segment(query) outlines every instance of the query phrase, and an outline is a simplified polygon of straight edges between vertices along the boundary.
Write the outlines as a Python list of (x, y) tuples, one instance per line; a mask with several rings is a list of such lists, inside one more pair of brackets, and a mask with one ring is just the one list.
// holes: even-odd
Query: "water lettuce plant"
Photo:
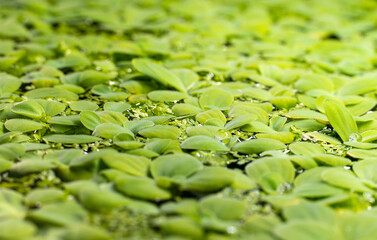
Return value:
[(376, 1), (372, 0), (272, 0), (181, 0), (105, 0), (33, 0), (0, 0), (0, 240), (24, 240), (190, 239), (229, 240), (254, 239), (267, 240), (374, 239), (377, 228), (377, 112)]

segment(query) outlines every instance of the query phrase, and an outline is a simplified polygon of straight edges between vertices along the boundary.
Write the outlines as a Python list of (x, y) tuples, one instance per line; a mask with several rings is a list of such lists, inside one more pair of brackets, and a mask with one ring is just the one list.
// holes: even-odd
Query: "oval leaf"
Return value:
[(186, 149), (200, 150), (215, 151), (229, 151), (228, 147), (227, 147), (222, 143), (218, 141), (213, 138), (207, 136), (197, 135), (198, 136), (193, 136), (188, 138), (184, 141), (181, 144), (181, 148)]
[(355, 121), (352, 115), (345, 106), (341, 103), (337, 101), (330, 99), (326, 99), (323, 104), (325, 111), (326, 115), (328, 118), (330, 123), (343, 141), (344, 142), (349, 141), (350, 138), (352, 134), (357, 133), (358, 133), (358, 129)]
[(165, 85), (167, 85), (173, 87), (182, 92), (186, 92), (186, 88), (179, 78), (172, 72), (162, 66), (159, 65), (147, 59), (133, 59), (132, 62), (133, 66), (140, 72), (156, 80)]

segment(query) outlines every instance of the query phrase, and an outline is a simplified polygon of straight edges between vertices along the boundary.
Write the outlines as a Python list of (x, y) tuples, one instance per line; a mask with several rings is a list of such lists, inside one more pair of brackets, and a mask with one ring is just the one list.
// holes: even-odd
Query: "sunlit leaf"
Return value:
[(173, 139), (177, 139), (180, 135), (181, 133), (179, 129), (173, 126), (161, 125), (156, 125), (151, 127), (150, 127), (142, 129), (143, 130), (138, 131), (138, 134), (142, 135), (143, 137), (152, 138), (160, 138)]
[(78, 95), (75, 93), (71, 91), (61, 88), (39, 88), (26, 92), (25, 95), (29, 98), (35, 99), (40, 98), (55, 98), (60, 99), (73, 100), (73, 101), (78, 99)]
[(132, 62), (134, 67), (139, 71), (149, 76), (163, 84), (166, 85), (173, 87), (182, 92), (186, 92), (186, 88), (185, 86), (179, 78), (172, 72), (162, 66), (159, 65), (149, 60), (145, 59), (134, 59)]
[(344, 170), (346, 169), (340, 169), (336, 168), (334, 169), (329, 169), (323, 172), (321, 176), (324, 181), (327, 182), (332, 185), (343, 188), (355, 191), (362, 192), (372, 192), (372, 190), (363, 184), (363, 182), (358, 178), (350, 171)]
[(94, 112), (90, 111), (82, 111), (80, 114), (80, 120), (83, 125), (90, 130), (94, 130), (97, 126), (101, 124), (101, 120), (99, 116)]
[(207, 109), (216, 108), (222, 109), (228, 107), (232, 104), (233, 100), (233, 95), (230, 93), (221, 89), (213, 88), (215, 89), (210, 89), (204, 92), (199, 99), (200, 105), (203, 109)]
[(20, 115), (35, 119), (40, 119), (45, 113), (43, 107), (35, 101), (33, 100), (29, 100), (19, 103), (15, 104), (12, 108), (12, 112), (16, 113)]
[(222, 143), (218, 141), (211, 137), (198, 135), (199, 136), (193, 136), (188, 138), (184, 141), (182, 142), (181, 147), (181, 148), (186, 149), (205, 150), (212, 151), (228, 151), (229, 149)]
[(7, 120), (4, 125), (9, 131), (13, 131), (28, 132), (42, 129), (44, 126), (43, 124), (32, 120), (22, 119), (9, 119), (11, 120)]
[(151, 165), (151, 173), (154, 178), (158, 181), (159, 178), (166, 178), (171, 179), (174, 181), (182, 181), (187, 177), (201, 169), (202, 165), (200, 161), (194, 157), (190, 155), (186, 154), (172, 154), (170, 155), (160, 156), (153, 161)]
[(123, 193), (128, 196), (137, 198), (141, 199), (158, 201), (170, 199), (171, 195), (168, 191), (158, 187), (155, 182), (151, 179), (146, 177), (124, 176), (117, 179), (115, 183), (117, 190)]
[(231, 150), (244, 153), (259, 153), (270, 150), (281, 150), (285, 148), (287, 146), (281, 142), (274, 139), (263, 138), (259, 139), (254, 139), (238, 143), (233, 146)]
[(201, 192), (212, 192), (217, 191), (231, 184), (234, 179), (234, 175), (231, 171), (224, 168), (218, 167), (207, 167), (197, 172), (185, 181), (182, 187), (182, 189), (190, 191)]
[(147, 158), (124, 153), (114, 153), (110, 154), (106, 154), (103, 156), (103, 160), (106, 165), (112, 168), (120, 170), (126, 172), (126, 173), (138, 176), (146, 176), (150, 162)]
[(324, 105), (325, 111), (330, 123), (343, 141), (348, 141), (351, 135), (355, 133), (358, 133), (358, 129), (355, 121), (353, 117), (350, 112), (346, 109), (344, 105), (336, 101), (330, 100), (325, 100)]
[(338, 232), (328, 224), (312, 220), (295, 220), (297, 221), (292, 221), (277, 227), (274, 232), (282, 239), (286, 240), (299, 238), (300, 239), (311, 240), (322, 239), (324, 240), (339, 239), (340, 237)]
[(54, 135), (49, 135), (43, 138), (49, 142), (58, 143), (68, 143), (66, 144), (73, 143), (79, 143), (77, 144), (84, 143), (91, 143), (96, 141), (100, 141), (102, 139), (97, 137), (88, 135), (70, 135), (52, 134)]

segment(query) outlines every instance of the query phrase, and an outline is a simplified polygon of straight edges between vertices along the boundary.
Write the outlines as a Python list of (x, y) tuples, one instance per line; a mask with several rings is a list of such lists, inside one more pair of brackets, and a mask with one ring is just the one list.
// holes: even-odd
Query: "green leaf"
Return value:
[(0, 173), (7, 171), (13, 164), (13, 162), (6, 160), (0, 158)]
[(203, 216), (213, 217), (224, 220), (237, 220), (241, 218), (245, 213), (246, 207), (246, 203), (236, 199), (230, 198), (211, 196), (202, 199), (199, 203), (199, 210)]
[(5, 18), (7, 19), (3, 19), (3, 22), (0, 28), (0, 35), (5, 37), (18, 38), (28, 38), (30, 37), (30, 33), (29, 32), (22, 24), (18, 22), (16, 18)]
[(57, 115), (65, 110), (66, 106), (66, 105), (57, 101), (40, 99), (35, 99), (36, 102), (40, 104), (43, 108), (47, 116), (53, 116)]
[(321, 176), (323, 181), (324, 181), (334, 186), (343, 188), (358, 192), (373, 192), (371, 189), (364, 185), (362, 181), (358, 178), (350, 171), (343, 169), (339, 168), (335, 168), (333, 169), (329, 169), (323, 172)]
[(136, 141), (130, 140), (121, 140), (123, 141), (118, 140), (114, 140), (114, 144), (119, 147), (123, 149), (128, 150), (138, 149), (145, 145), (144, 143)]
[(35, 101), (33, 100), (27, 100), (22, 102), (21, 102), (14, 105), (11, 110), (15, 113), (20, 115), (35, 119), (39, 119), (43, 117), (45, 114), (43, 107)]
[(289, 145), (289, 150), (293, 153), (297, 155), (312, 156), (314, 156), (320, 154), (324, 154), (325, 152), (325, 151), (322, 146), (314, 143), (306, 142), (295, 142)]
[(111, 239), (108, 233), (104, 230), (103, 229), (92, 226), (84, 225), (74, 225), (76, 226), (71, 226), (64, 231), (61, 238), (63, 240), (111, 240)]
[(79, 99), (77, 98), (79, 98), (77, 94), (71, 91), (61, 88), (39, 88), (27, 92), (26, 91), (25, 96), (32, 99), (43, 98), (48, 98), (65, 99), (69, 101), (74, 101)]
[(377, 167), (377, 160), (375, 159), (367, 159), (357, 162), (353, 165), (353, 169), (355, 173), (359, 178), (373, 181), (373, 182), (377, 183), (377, 171), (376, 173)]
[(155, 138), (172, 139), (176, 139), (181, 135), (181, 131), (177, 127), (165, 125), (156, 125), (154, 126), (141, 129), (143, 130), (138, 131), (138, 134), (144, 137), (149, 138)]
[(377, 130), (368, 130), (366, 131), (361, 133), (362, 138), (362, 142), (367, 142), (365, 143), (371, 142), (375, 142), (373, 141), (377, 140)]
[(42, 205), (45, 204), (58, 201), (63, 200), (65, 199), (67, 195), (66, 196), (65, 192), (57, 188), (49, 188), (45, 189), (37, 189), (33, 190), (26, 195), (25, 198), (25, 202), (30, 206)]
[(23, 204), (23, 196), (19, 193), (15, 191), (5, 188), (1, 188), (0, 191), (0, 221), (8, 219), (23, 219), (26, 213), (26, 209), (24, 205)]
[(70, 144), (75, 144), (90, 143), (102, 140), (103, 139), (94, 136), (86, 135), (68, 135), (56, 134), (52, 134), (54, 135), (49, 135), (44, 137), (45, 140), (49, 142), (57, 143)]
[(326, 240), (341, 239), (341, 238), (334, 228), (330, 225), (326, 223), (312, 220), (297, 220), (295, 221), (291, 221), (285, 224), (278, 226), (274, 231), (276, 235), (285, 240), (297, 239), (308, 240), (319, 240), (317, 239)]
[(322, 178), (321, 177), (322, 173), (328, 169), (331, 169), (328, 167), (317, 167), (315, 168), (310, 169), (306, 171), (305, 171), (297, 176), (294, 182), (295, 186), (297, 186), (309, 183), (318, 183), (322, 182)]
[(196, 200), (194, 199), (182, 199), (181, 201), (175, 202), (171, 201), (163, 204), (161, 205), (161, 209), (162, 213), (165, 213), (170, 214), (175, 213), (187, 216), (198, 217), (199, 213), (198, 212), (198, 205)]
[(134, 135), (130, 130), (126, 129), (127, 130), (123, 132), (123, 128), (122, 131), (117, 134), (113, 137), (113, 142), (116, 143), (122, 142), (124, 143), (129, 142), (133, 142), (135, 140)]
[(150, 99), (153, 101), (158, 102), (169, 102), (178, 101), (186, 98), (189, 96), (186, 94), (178, 91), (164, 90), (157, 90), (155, 91), (149, 92), (147, 96)]
[(159, 154), (167, 153), (171, 153), (182, 152), (182, 151), (179, 145), (179, 141), (175, 140), (167, 139), (152, 139), (148, 141), (145, 147), (147, 149)]
[(156, 84), (149, 81), (148, 81), (129, 80), (120, 84), (120, 87), (125, 88), (127, 91), (138, 94), (145, 94), (151, 91), (156, 89)]
[(15, 143), (6, 143), (0, 145), (0, 154), (1, 158), (8, 160), (15, 160), (18, 158), (22, 157), (25, 153), (26, 150), (25, 147), (19, 144)]
[(271, 132), (269, 133), (261, 133), (254, 135), (259, 139), (267, 138), (269, 139), (273, 139), (281, 142), (285, 144), (291, 143), (294, 142), (295, 138), (295, 134), (294, 134), (290, 132), (274, 132), (276, 133)]
[(172, 112), (173, 110), (174, 115), (178, 116), (193, 115), (200, 113), (202, 110), (202, 109), (193, 105), (189, 104), (181, 103), (183, 104), (175, 104), (172, 108)]
[(116, 169), (120, 170), (126, 173), (137, 176), (146, 176), (150, 163), (149, 159), (145, 158), (146, 157), (139, 156), (123, 153), (109, 153), (111, 154), (106, 154), (102, 157), (105, 164), (110, 167)]
[(343, 95), (358, 95), (370, 92), (375, 91), (377, 90), (376, 85), (376, 80), (374, 76), (363, 76), (365, 77), (360, 77), (348, 82), (342, 86), (339, 90), (339, 92)]
[(305, 169), (309, 169), (313, 168), (318, 167), (318, 165), (315, 160), (308, 156), (292, 155), (293, 156), (289, 156), (289, 160), (294, 163), (299, 165), (299, 166), (304, 168)]
[(76, 52), (71, 54), (70, 54), (55, 60), (51, 60), (47, 62), (47, 65), (52, 66), (59, 69), (70, 68), (82, 68), (88, 66), (90, 63), (89, 59), (83, 54)]
[(269, 117), (267, 111), (260, 106), (256, 105), (252, 103), (238, 102), (234, 102), (236, 103), (233, 103), (228, 113), (229, 117), (233, 118), (247, 114), (255, 114), (257, 117), (257, 121), (266, 124), (264, 125), (268, 125), (269, 121)]
[(94, 86), (100, 84), (106, 83), (108, 80), (112, 79), (112, 76), (109, 74), (104, 73), (97, 71), (91, 70), (87, 70), (82, 72), (81, 72), (78, 79), (78, 84), (83, 87), (85, 88), (89, 88)]
[(375, 143), (355, 142), (357, 141), (348, 141), (343, 143), (345, 144), (343, 145), (354, 147), (352, 148), (367, 149), (373, 149), (377, 148), (377, 144)]
[(373, 109), (377, 103), (375, 99), (366, 97), (358, 104), (356, 104), (351, 106), (347, 106), (347, 108), (353, 116), (359, 116), (364, 114)]
[(122, 207), (127, 206), (130, 201), (129, 199), (118, 193), (109, 189), (104, 189), (94, 185), (95, 186), (89, 186), (80, 190), (78, 196), (83, 206), (91, 211), (104, 212), (114, 209)]
[(79, 116), (80, 118), (81, 123), (87, 128), (93, 131), (97, 126), (101, 124), (101, 120), (99, 116), (94, 112), (90, 111), (82, 111)]
[(9, 170), (10, 173), (16, 175), (25, 175), (33, 173), (37, 173), (46, 170), (52, 169), (57, 167), (56, 163), (51, 161), (43, 160), (23, 160), (13, 165)]
[(316, 120), (310, 119), (306, 119), (302, 120), (298, 120), (292, 121), (284, 125), (281, 131), (289, 131), (289, 129), (293, 127), (300, 130), (305, 131), (317, 131), (322, 130), (325, 126), (326, 128), (326, 124), (320, 122)]
[(220, 134), (221, 128), (219, 127), (207, 125), (205, 126), (196, 126), (190, 127), (186, 129), (187, 135), (190, 137), (198, 135), (202, 135), (207, 136), (213, 138), (221, 138), (221, 132)]
[(284, 218), (288, 221), (301, 220), (305, 221), (306, 220), (312, 220), (320, 222), (325, 222), (329, 224), (329, 225), (333, 225), (336, 221), (336, 212), (334, 211), (329, 207), (313, 203), (306, 202), (302, 202), (302, 203), (295, 205), (288, 206), (283, 208), (283, 214)]
[(282, 117), (276, 116), (278, 117), (274, 117), (270, 119), (270, 126), (276, 131), (282, 130), (281, 129), (287, 121), (287, 118), (283, 117)]
[(186, 92), (186, 88), (184, 84), (182, 82), (174, 73), (163, 67), (147, 59), (133, 59), (132, 62), (133, 66), (140, 72), (156, 80), (165, 85), (167, 85), (173, 87), (182, 92)]
[(155, 125), (154, 122), (147, 120), (146, 120), (140, 119), (142, 120), (138, 120), (128, 121), (123, 124), (124, 127), (131, 130), (132, 132), (136, 134), (137, 133), (141, 130), (146, 128), (153, 127)]
[(142, 119), (145, 120), (152, 121), (153, 123), (158, 124), (168, 124), (169, 120), (175, 116), (173, 115), (164, 115), (160, 116), (152, 116), (144, 118)]
[(207, 167), (197, 172), (185, 181), (182, 186), (182, 189), (187, 191), (202, 192), (214, 192), (220, 190), (225, 187), (230, 185), (233, 181), (235, 176), (231, 171), (225, 168), (219, 167)]
[(257, 185), (255, 181), (254, 181), (239, 170), (234, 170), (233, 172), (235, 176), (234, 175), (234, 180), (231, 186), (231, 187), (235, 189), (250, 190), (258, 187), (257, 186)]
[(279, 141), (274, 139), (270, 139), (266, 138), (267, 139), (260, 138), (262, 139), (253, 139), (235, 144), (232, 148), (232, 152), (233, 151), (245, 153), (260, 153), (265, 151), (274, 150), (281, 150), (285, 148), (285, 144)]
[(377, 230), (376, 217), (375, 215), (363, 213), (362, 212), (358, 214), (347, 213), (343, 214), (339, 219), (339, 225), (341, 229), (341, 231), (344, 237), (344, 239), (349, 240), (356, 238), (361, 239), (365, 239), (365, 240), (373, 238), (374, 232)]
[(197, 114), (195, 118), (197, 121), (204, 125), (210, 125), (212, 124), (207, 124), (209, 120), (216, 119), (220, 124), (219, 128), (220, 127), (224, 126), (226, 122), (226, 118), (224, 114), (218, 109), (214, 109), (206, 111)]
[[(247, 217), (245, 221), (242, 225), (242, 230), (243, 230), (249, 233), (253, 233), (255, 235), (259, 233), (260, 234), (266, 234), (266, 238), (265, 239), (270, 239), (267, 234), (271, 234), (277, 225), (279, 225), (281, 221), (277, 216), (270, 214), (272, 215), (264, 215), (260, 214), (256, 213), (258, 214), (253, 214)], [(264, 239), (263, 236), (261, 239)]]
[(11, 120), (7, 120), (4, 124), (6, 128), (10, 131), (28, 132), (42, 129), (44, 126), (42, 123), (31, 120), (23, 119), (9, 119)]
[(341, 143), (341, 141), (340, 141), (334, 137), (324, 134), (316, 132), (307, 132), (309, 133), (305, 133), (305, 135), (310, 137), (315, 139), (313, 140), (316, 141), (320, 141), (330, 143), (336, 145), (342, 144)]
[(254, 161), (246, 166), (246, 172), (250, 178), (251, 178), (258, 182), (258, 180), (262, 178), (264, 174), (268, 173), (269, 172), (274, 172), (282, 176), (283, 179), (287, 182), (292, 182), (294, 178), (294, 174), (295, 170), (293, 166), (288, 159), (282, 159), (270, 157), (266, 157), (268, 158), (263, 158), (259, 160)]
[(98, 105), (90, 101), (86, 101), (82, 100), (83, 101), (78, 101), (72, 102), (69, 104), (70, 108), (74, 111), (94, 111), (98, 109), (99, 107)]
[(328, 122), (326, 115), (322, 114), (322, 113), (307, 109), (302, 109), (298, 110), (295, 110), (291, 111), (284, 115), (287, 116), (285, 117), (296, 119), (313, 119), (326, 123)]
[(171, 193), (166, 190), (159, 188), (153, 180), (149, 178), (145, 177), (123, 176), (115, 179), (115, 186), (117, 190), (123, 193), (128, 196), (148, 200), (159, 201), (166, 200), (171, 198)]
[(171, 72), (175, 74), (182, 82), (186, 89), (189, 89), (194, 86), (195, 83), (199, 81), (199, 77), (195, 72), (188, 69), (187, 69), (181, 68), (183, 69), (172, 69)]
[(331, 92), (334, 88), (333, 82), (327, 77), (322, 75), (316, 74), (305, 74), (305, 75), (301, 77), (298, 81), (295, 82), (294, 87), (299, 90), (302, 91), (309, 91), (313, 89), (322, 89), (328, 92)]
[(216, 88), (212, 88), (214, 89), (209, 89), (202, 93), (199, 100), (200, 106), (204, 109), (210, 109), (215, 108), (224, 109), (230, 106), (232, 103), (234, 99), (232, 94), (224, 90)]
[(359, 159), (372, 158), (377, 157), (377, 150), (373, 150), (369, 149), (370, 150), (356, 149), (352, 149), (348, 151), (347, 150), (347, 155), (348, 155), (354, 158), (361, 158)]
[(242, 94), (245, 96), (251, 97), (258, 100), (265, 101), (269, 99), (270, 99), (271, 95), (268, 91), (261, 89), (253, 87), (250, 87), (242, 89)]
[(213, 138), (207, 136), (197, 135), (198, 136), (193, 136), (188, 138), (181, 143), (181, 148), (184, 149), (204, 150), (211, 151), (229, 151), (228, 147), (226, 147), (223, 143), (218, 141)]
[(37, 229), (35, 225), (27, 221), (19, 219), (9, 219), (5, 220), (0, 220), (0, 238), (5, 240), (9, 240), (26, 239), (33, 236), (35, 232), (36, 233)]
[(1, 78), (0, 85), (0, 95), (2, 95), (5, 93), (11, 93), (16, 91), (21, 85), (21, 80), (13, 76), (6, 73), (0, 72), (0, 80)]
[(134, 137), (134, 134), (128, 129), (120, 126), (113, 123), (102, 123), (95, 128), (92, 134), (92, 135), (103, 138), (108, 139), (112, 138), (119, 134), (126, 134), (132, 138)]
[(332, 166), (341, 166), (350, 165), (352, 161), (346, 158), (334, 155), (326, 154), (321, 154), (317, 155), (314, 155), (313, 157), (317, 162), (326, 164)]
[(251, 122), (241, 127), (241, 130), (244, 131), (250, 132), (263, 133), (270, 133), (275, 134), (276, 132), (275, 130), (268, 126), (266, 124), (259, 121), (251, 121)]
[(92, 93), (100, 96), (100, 98), (105, 99), (111, 101), (122, 101), (130, 96), (129, 95), (129, 94), (125, 92), (121, 91), (113, 91), (113, 89), (109, 86), (101, 84), (97, 85), (95, 85), (91, 90)]
[(123, 102), (106, 102), (104, 105), (104, 110), (106, 111), (110, 111), (119, 112), (121, 113), (125, 111), (131, 107), (131, 105), (127, 103)]
[(330, 185), (322, 183), (312, 183), (308, 182), (310, 183), (305, 183), (295, 187), (292, 193), (295, 196), (303, 197), (308, 198), (317, 198), (333, 196), (342, 194), (344, 192), (343, 190), (336, 187), (334, 187)]
[(151, 173), (154, 178), (158, 181), (159, 178), (166, 178), (170, 179), (174, 181), (181, 181), (199, 170), (203, 167), (200, 161), (194, 157), (188, 154), (171, 154), (169, 155), (161, 156), (152, 161), (151, 168)]
[(66, 201), (53, 203), (44, 205), (42, 208), (33, 210), (29, 212), (28, 217), (32, 220), (39, 223), (50, 224), (60, 226), (70, 226), (83, 222), (87, 220), (88, 216), (86, 212), (76, 201), (72, 200), (68, 200)]
[(231, 130), (232, 129), (241, 127), (257, 119), (257, 116), (253, 114), (247, 114), (235, 118), (226, 124), (224, 128), (227, 130)]
[(19, 59), (19, 57), (0, 57), (0, 70), (7, 70), (17, 63), (17, 62)]
[(277, 108), (282, 109), (289, 109), (295, 107), (297, 103), (297, 99), (293, 97), (285, 96), (277, 96), (269, 99), (269, 101), (277, 107)]
[(337, 101), (336, 101), (328, 99), (324, 101), (324, 107), (325, 111), (330, 123), (343, 141), (344, 142), (348, 141), (352, 134), (358, 133), (358, 129), (355, 121), (352, 115), (351, 114), (343, 104)]
[(173, 216), (175, 217), (170, 217), (162, 220), (159, 224), (158, 226), (160, 227), (162, 233), (171, 235), (180, 236), (191, 239), (201, 239), (203, 235), (203, 230), (199, 224), (190, 218), (189, 217), (179, 216)]
[(67, 116), (57, 116), (51, 117), (51, 119), (47, 121), (51, 124), (54, 124), (68, 126), (80, 126), (80, 119), (79, 115), (71, 115)]

